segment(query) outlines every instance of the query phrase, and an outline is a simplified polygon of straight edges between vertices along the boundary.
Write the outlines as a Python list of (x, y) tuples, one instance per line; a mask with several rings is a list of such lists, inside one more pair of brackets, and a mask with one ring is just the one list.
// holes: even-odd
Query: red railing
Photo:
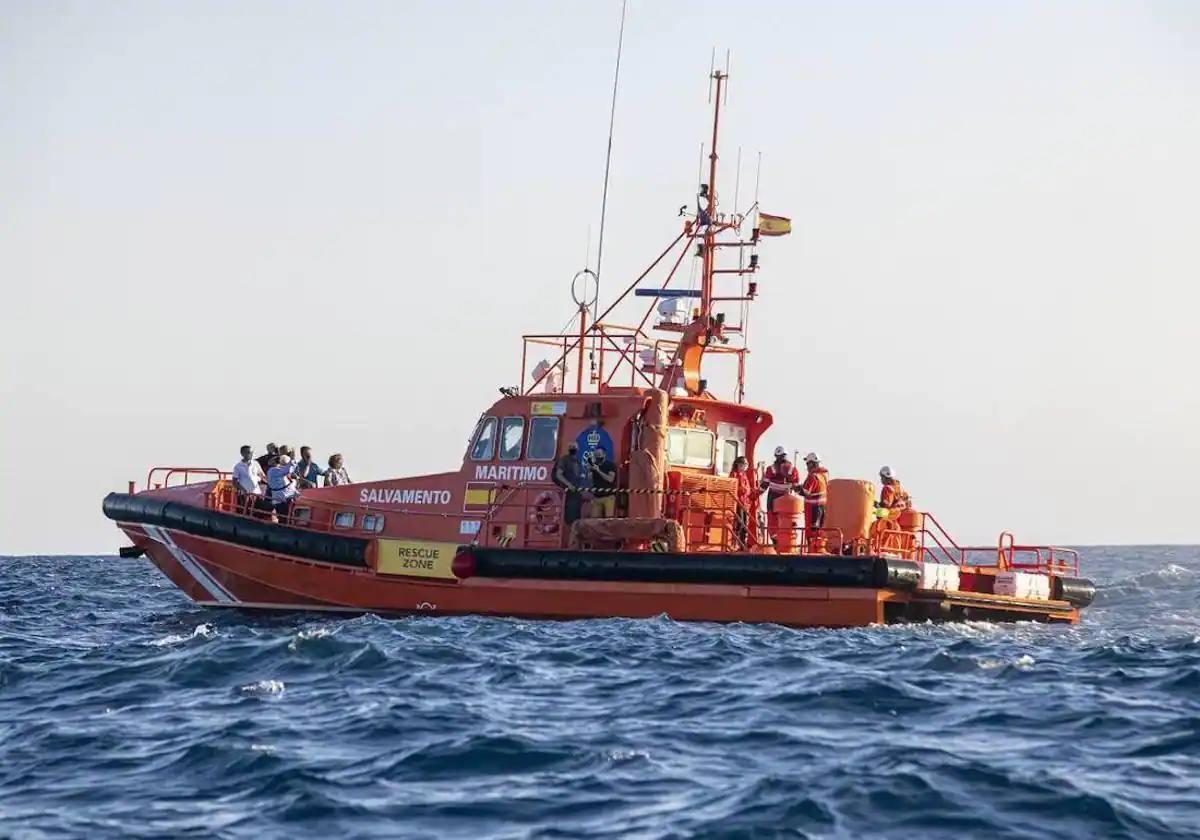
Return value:
[[(183, 486), (198, 476), (217, 482), (205, 496), (206, 507), (242, 516), (321, 531), (382, 534), (388, 516), (405, 516), (480, 522), (477, 534), (460, 534), (461, 541), (486, 546), (528, 545), (563, 546), (568, 529), (562, 525), (563, 493), (558, 487), (522, 484), (497, 488), (486, 509), (476, 513), (374, 508), (359, 504), (306, 499), (301, 491), (286, 514), (280, 515), (259, 501), (261, 497), (239, 496), (228, 473), (212, 467), (170, 467), (154, 467), (147, 476), (147, 487)], [(882, 531), (865, 540), (846, 540), (840, 528), (809, 529), (800, 524), (783, 529), (769, 521), (748, 520), (747, 527), (762, 545), (772, 545), (785, 531), (794, 533), (791, 550), (801, 554), (824, 552), (829, 545), (850, 553), (891, 554), (915, 560), (929, 560), (966, 566), (1078, 575), (1080, 563), (1077, 550), (1057, 546), (1017, 544), (1010, 532), (1003, 532), (995, 546), (960, 546), (933, 515), (922, 511), (919, 528)], [(683, 527), (686, 550), (700, 552), (726, 552), (747, 550), (739, 535), (736, 498), (729, 490), (708, 489), (659, 491), (672, 500), (667, 513)]]
[(240, 495), (231, 481), (223, 478), (205, 496), (205, 506), (211, 509), (259, 520), (324, 532), (382, 535), (389, 516), (420, 517), (459, 521), (472, 518), (467, 514), (405, 509), (380, 509), (354, 503), (306, 498), (303, 491), (293, 499), (291, 506), (283, 513), (278, 512), (261, 496)]
[(960, 546), (931, 513), (922, 512), (922, 527), (913, 532), (917, 540), (912, 551), (915, 559), (951, 562), (961, 566), (994, 567), (1002, 570), (1015, 569), (1060, 574), (1079, 574), (1079, 556), (1076, 550), (1057, 546), (1017, 544), (1011, 532), (1002, 532), (995, 546)]
[[(145, 489), (159, 489), (172, 486), (182, 486), (193, 483), (193, 478), (204, 477), (204, 481), (219, 481), (230, 477), (231, 473), (212, 467), (180, 466), (155, 466), (148, 472)], [(183, 478), (173, 485), (172, 478)]]

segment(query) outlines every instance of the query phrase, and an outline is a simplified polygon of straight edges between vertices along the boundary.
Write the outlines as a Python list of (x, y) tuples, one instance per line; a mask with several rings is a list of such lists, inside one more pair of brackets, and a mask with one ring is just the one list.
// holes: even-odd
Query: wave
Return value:
[(377, 616), (271, 615), (211, 610), (189, 604), (144, 564), (45, 560), (7, 564), (0, 579), (0, 802), (0, 836), (364, 836), (707, 837), (775, 835), (891, 837), (1184, 836), (1200, 824), (1194, 786), (1200, 742), (1195, 699), (1200, 688), (1200, 558), (1178, 549), (1086, 549), (1085, 560), (1105, 583), (1079, 626), (965, 623), (812, 630), (745, 624), (689, 624), (668, 619), (543, 622), (475, 617), (383, 619)]

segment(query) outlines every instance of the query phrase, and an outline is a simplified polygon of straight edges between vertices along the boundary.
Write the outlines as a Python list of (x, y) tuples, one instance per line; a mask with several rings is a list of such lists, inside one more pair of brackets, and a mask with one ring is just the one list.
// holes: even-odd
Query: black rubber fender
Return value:
[(1088, 607), (1094, 599), (1096, 591), (1095, 585), (1090, 579), (1069, 577), (1054, 577), (1052, 587), (1052, 598), (1056, 600), (1064, 600), (1078, 607)]
[(367, 567), (367, 552), (370, 541), (362, 538), (316, 532), (167, 500), (148, 494), (110, 493), (103, 501), (103, 513), (115, 521), (157, 526), (197, 536), (219, 540), (261, 550), (335, 564), (360, 567)]
[(874, 571), (874, 579), (876, 587), (891, 589), (909, 591), (915, 590), (920, 583), (921, 571), (919, 564), (914, 561), (904, 559), (879, 557), (875, 558)]
[(901, 564), (893, 567), (888, 564), (908, 562), (861, 556), (821, 555), (798, 556), (755, 554), (695, 554), (484, 548), (473, 548), (474, 576), (506, 578), (755, 585), (879, 587), (879, 563), (883, 563), (883, 578), (894, 588), (913, 588), (918, 577)]

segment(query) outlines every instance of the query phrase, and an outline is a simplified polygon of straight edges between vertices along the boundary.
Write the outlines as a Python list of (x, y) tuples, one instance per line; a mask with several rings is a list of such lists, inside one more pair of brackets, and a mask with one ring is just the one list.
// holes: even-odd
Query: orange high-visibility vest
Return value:
[(805, 499), (805, 503), (813, 506), (826, 504), (827, 498), (827, 479), (828, 471), (821, 466), (810, 470), (801, 488), (801, 492)]
[(774, 462), (765, 470), (760, 488), (768, 490), (771, 494), (781, 494), (787, 492), (799, 483), (799, 472), (788, 460)]
[(911, 501), (909, 494), (905, 491), (899, 482), (893, 479), (892, 484), (882, 486), (879, 506), (886, 509), (895, 510), (904, 510), (910, 507)]

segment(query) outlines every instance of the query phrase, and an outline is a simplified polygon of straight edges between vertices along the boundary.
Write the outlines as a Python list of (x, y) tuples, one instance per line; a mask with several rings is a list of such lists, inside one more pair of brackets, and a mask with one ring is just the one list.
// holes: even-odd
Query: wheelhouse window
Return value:
[(705, 429), (672, 428), (668, 430), (667, 449), (667, 461), (672, 465), (699, 468), (712, 468), (714, 460), (714, 435)]
[(501, 460), (516, 460), (520, 459), (524, 429), (524, 418), (517, 416), (503, 418), (501, 426), (499, 456)]
[(471, 449), (470, 456), (472, 460), (491, 460), (494, 455), (497, 432), (497, 421), (495, 417), (487, 416), (480, 421)]
[(530, 420), (527, 450), (528, 460), (547, 461), (555, 460), (559, 430), (559, 418), (554, 416), (534, 416)]
[(336, 529), (348, 529), (354, 527), (356, 516), (355, 512), (345, 511), (340, 511), (335, 514), (333, 524)]
[(379, 532), (383, 530), (384, 522), (384, 516), (379, 514), (364, 514), (362, 518), (362, 523), (361, 527), (363, 531)]
[(741, 441), (730, 439), (722, 439), (721, 464), (721, 469), (722, 473), (728, 475), (732, 473), (733, 463), (740, 454)]

